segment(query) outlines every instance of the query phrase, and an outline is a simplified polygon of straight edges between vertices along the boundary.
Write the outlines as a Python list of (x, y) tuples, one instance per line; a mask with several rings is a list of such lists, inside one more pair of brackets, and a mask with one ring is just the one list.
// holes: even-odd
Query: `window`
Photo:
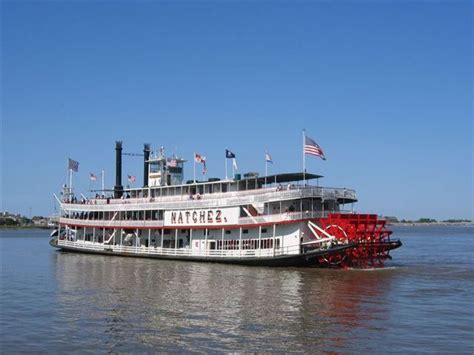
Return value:
[(248, 229), (244, 229), (243, 232), (243, 234), (248, 234)]
[(267, 233), (267, 229), (266, 228), (262, 228), (261, 233)]
[(231, 230), (225, 230), (225, 234), (230, 235), (231, 234)]
[(167, 168), (169, 173), (176, 174), (182, 174), (182, 168), (180, 167), (170, 167), (168, 166)]

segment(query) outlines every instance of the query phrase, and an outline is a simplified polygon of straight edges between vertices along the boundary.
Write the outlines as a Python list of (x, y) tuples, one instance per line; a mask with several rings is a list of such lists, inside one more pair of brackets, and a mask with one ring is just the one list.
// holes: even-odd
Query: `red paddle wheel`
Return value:
[(329, 259), (320, 260), (329, 266), (356, 267), (360, 268), (383, 267), (385, 260), (390, 258), (389, 251), (402, 245), (399, 241), (391, 241), (389, 236), (393, 233), (386, 228), (386, 221), (372, 214), (337, 214), (331, 214), (326, 218), (320, 219), (320, 227), (333, 236), (340, 242), (344, 244), (351, 243), (357, 243), (356, 247), (347, 251), (345, 255), (339, 255), (332, 258), (335, 260)]

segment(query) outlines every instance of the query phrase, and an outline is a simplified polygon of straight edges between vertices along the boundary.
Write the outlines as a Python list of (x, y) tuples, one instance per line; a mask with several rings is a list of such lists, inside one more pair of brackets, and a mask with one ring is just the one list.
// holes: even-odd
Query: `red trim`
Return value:
[(163, 230), (188, 229), (198, 230), (211, 229), (236, 229), (241, 227), (244, 228), (257, 228), (261, 226), (283, 225), (290, 224), (294, 224), (312, 220), (314, 221), (316, 219), (307, 218), (309, 219), (303, 219), (287, 221), (273, 222), (262, 223), (254, 224), (228, 225), (212, 226), (197, 226), (193, 227), (187, 226), (180, 226), (172, 227), (168, 226), (146, 227), (142, 226), (138, 227), (132, 226), (126, 227), (128, 226), (113, 227), (115, 226), (93, 225), (86, 225), (74, 223), (64, 223), (60, 222), (60, 225), (66, 225), (70, 226), (81, 227), (115, 229), (120, 228), (125, 229), (154, 230), (158, 230), (165, 229)]

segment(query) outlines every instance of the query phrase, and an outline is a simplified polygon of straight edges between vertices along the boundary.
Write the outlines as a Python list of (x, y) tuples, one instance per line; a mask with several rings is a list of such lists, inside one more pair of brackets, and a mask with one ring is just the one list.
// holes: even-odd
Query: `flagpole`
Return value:
[(267, 153), (266, 151), (265, 156), (265, 179), (264, 181), (266, 187), (267, 182), (268, 168)]
[(67, 169), (66, 185), (65, 183), (66, 188), (65, 192), (67, 195), (66, 194), (66, 199), (69, 199), (70, 197), (70, 193), (69, 195), (70, 189), (69, 185), (70, 177), (69, 160), (68, 158)]
[(305, 156), (305, 148), (304, 150), (305, 142), (305, 129), (303, 129), (303, 186), (307, 185), (306, 184), (306, 173)]
[(66, 185), (67, 186), (68, 186), (70, 178), (69, 180), (69, 161), (68, 159), (67, 170)]
[(104, 182), (104, 170), (102, 170), (102, 192), (103, 196), (105, 194), (104, 189), (105, 191)]
[(72, 184), (73, 178), (72, 180), (73, 174), (73, 170), (71, 169), (69, 169), (70, 174), (69, 177), (70, 181), (69, 182), (69, 186), (71, 197), (72, 195)]
[(226, 155), (225, 162), (225, 178), (227, 181), (228, 177), (228, 173), (227, 160), (228, 160)]
[(194, 153), (193, 162), (193, 180), (195, 184), (196, 182), (196, 154), (194, 151), (193, 155)]

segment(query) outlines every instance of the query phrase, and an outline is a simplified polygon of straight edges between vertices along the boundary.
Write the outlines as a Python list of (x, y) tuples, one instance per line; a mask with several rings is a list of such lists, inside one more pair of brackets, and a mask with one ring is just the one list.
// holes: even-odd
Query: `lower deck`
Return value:
[[(203, 248), (202, 249), (192, 248), (188, 246), (181, 248), (177, 248), (154, 246), (137, 245), (133, 246), (129, 246), (117, 244), (108, 245), (103, 243), (79, 240), (75, 241), (65, 240), (57, 240), (57, 247), (79, 248), (84, 250), (119, 253), (138, 254), (168, 256), (208, 257), (228, 258), (265, 257), (270, 257), (294, 254), (298, 254), (302, 251), (300, 246), (263, 248), (251, 249), (236, 248), (232, 250)], [(209, 245), (217, 242), (208, 240)]]
[(267, 266), (278, 267), (301, 266), (326, 266), (327, 258), (339, 254), (343, 254), (349, 249), (354, 248), (353, 244), (343, 245), (326, 245), (319, 248), (312, 248), (300, 247), (299, 252), (292, 254), (286, 254), (283, 249), (278, 248), (274, 248), (270, 250), (259, 249), (251, 250), (207, 250), (203, 252), (196, 252), (191, 249), (182, 248), (180, 249), (173, 249), (157, 247), (112, 245), (110, 246), (95, 242), (62, 240), (52, 239), (51, 245), (62, 250), (74, 252), (109, 255), (176, 260), (235, 264), (251, 266)]
[(159, 256), (179, 258), (248, 259), (252, 258), (261, 259), (300, 255), (316, 250), (324, 251), (333, 246), (333, 240), (328, 238), (315, 239), (315, 236), (311, 237), (306, 223), (299, 222), (291, 224), (280, 225), (274, 224), (266, 227), (225, 229), (226, 228), (212, 229), (139, 229), (83, 227), (60, 224), (54, 246), (59, 248), (72, 249), (100, 253), (126, 254), (144, 256)]

